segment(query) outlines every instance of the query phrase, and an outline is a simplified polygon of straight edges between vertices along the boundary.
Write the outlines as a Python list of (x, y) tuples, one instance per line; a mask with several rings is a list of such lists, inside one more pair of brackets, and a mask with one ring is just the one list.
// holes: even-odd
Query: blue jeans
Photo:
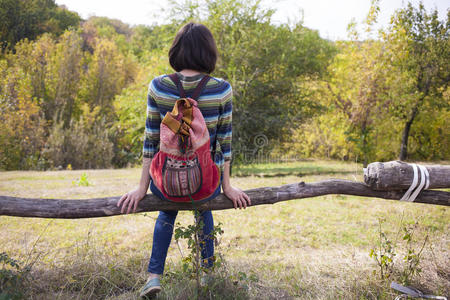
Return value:
[[(178, 211), (175, 210), (171, 211), (160, 211), (158, 218), (157, 218), (154, 230), (152, 252), (148, 267), (148, 272), (156, 274), (163, 274), (166, 257), (171, 240), (173, 232), (175, 220), (178, 213)], [(204, 211), (200, 213), (200, 220), (202, 220), (204, 225), (202, 232), (200, 232), (199, 237), (201, 248), (202, 266), (207, 268), (212, 267), (214, 258), (214, 241), (210, 235), (213, 230), (214, 225), (213, 222), (213, 217), (211, 211)]]
[[(174, 225), (178, 210), (170, 210), (168, 211), (160, 211), (155, 224), (153, 239), (152, 252), (148, 267), (148, 272), (155, 274), (163, 274), (166, 257), (173, 233)], [(214, 240), (210, 235), (214, 228), (213, 217), (211, 211), (200, 211), (200, 219), (203, 223), (203, 228), (198, 237), (200, 242), (202, 262), (202, 266), (206, 268), (212, 267), (214, 260)], [(219, 185), (213, 195), (204, 200), (206, 201), (213, 199), (219, 195), (221, 191), (223, 177), (223, 173), (221, 171), (220, 181)], [(162, 199), (164, 199), (164, 197), (151, 180), (150, 187), (151, 192)]]

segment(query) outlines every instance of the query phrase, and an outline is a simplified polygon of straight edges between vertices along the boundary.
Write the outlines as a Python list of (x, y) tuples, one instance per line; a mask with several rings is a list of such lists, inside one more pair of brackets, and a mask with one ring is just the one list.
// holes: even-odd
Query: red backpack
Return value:
[(178, 202), (196, 202), (209, 200), (220, 194), (220, 172), (217, 166), (212, 160), (210, 150), (210, 137), (205, 121), (196, 101), (206, 85), (210, 77), (206, 74), (199, 83), (191, 97), (187, 98), (177, 74), (170, 74), (170, 78), (178, 88), (180, 96), (176, 101), (171, 112), (167, 112), (160, 125), (160, 150), (153, 158), (150, 168), (150, 174), (152, 178), (150, 189), (153, 193), (163, 199)]

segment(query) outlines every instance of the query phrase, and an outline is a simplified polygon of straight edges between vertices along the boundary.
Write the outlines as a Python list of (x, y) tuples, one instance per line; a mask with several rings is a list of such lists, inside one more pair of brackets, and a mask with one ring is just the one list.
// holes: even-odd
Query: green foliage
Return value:
[(273, 25), (271, 21), (274, 10), (261, 8), (260, 1), (248, 1), (232, 0), (214, 1), (206, 0), (204, 1), (189, 1), (174, 3), (171, 9), (172, 22), (182, 25), (189, 20), (204, 23), (212, 32), (216, 40), (220, 55), (216, 70), (213, 75), (227, 79), (233, 87), (233, 145), (235, 162), (242, 162), (244, 153), (253, 145), (253, 140), (257, 135), (264, 134), (268, 139), (267, 149), (270, 150), (289, 135), (292, 123), (301, 122), (310, 116), (315, 102), (301, 88), (302, 83), (320, 76), (335, 52), (332, 42), (320, 38), (317, 31), (306, 28), (300, 23), (288, 25)]
[(23, 299), (22, 286), (23, 281), (29, 272), (29, 268), (23, 268), (18, 261), (10, 257), (5, 251), (0, 254), (0, 299), (8, 300)]
[(213, 271), (215, 267), (220, 266), (220, 261), (216, 261), (215, 256), (213, 265), (210, 269), (203, 266), (205, 262), (201, 262), (201, 248), (205, 243), (205, 239), (209, 239), (215, 241), (223, 232), (220, 223), (214, 226), (213, 231), (202, 240), (201, 238), (204, 224), (199, 211), (195, 209), (194, 213), (195, 219), (195, 223), (186, 227), (181, 226), (178, 223), (175, 229), (175, 239), (177, 242), (181, 239), (186, 239), (190, 253), (182, 258), (183, 266), (183, 271), (190, 276), (194, 275), (197, 285), (197, 292), (199, 296), (201, 292), (200, 283), (201, 278), (200, 277), (202, 273), (207, 273)]
[(112, 141), (114, 138), (114, 128), (111, 128), (109, 123), (100, 117), (100, 108), (96, 107), (91, 113), (87, 106), (83, 106), (83, 114), (78, 121), (72, 121), (68, 128), (64, 128), (62, 122), (58, 123), (55, 122), (51, 130), (45, 147), (42, 151), (42, 157), (53, 167), (58, 167), (60, 166), (64, 168), (69, 164), (75, 169), (106, 168), (111, 167), (112, 160), (114, 156), (114, 146)]
[[(169, 48), (178, 29), (178, 24), (166, 24), (168, 25), (150, 26), (138, 25), (134, 27), (128, 44), (131, 52), (142, 62), (149, 63), (156, 57), (163, 55), (168, 63), (167, 56)], [(165, 67), (170, 67), (167, 63)], [(148, 70), (152, 72), (152, 69)]]
[[(444, 94), (448, 88), (448, 79), (450, 75), (450, 49), (449, 45), (450, 25), (450, 14), (447, 14), (447, 20), (439, 20), (437, 9), (429, 13), (425, 10), (424, 5), (420, 2), (417, 8), (410, 3), (404, 8), (393, 15), (390, 27), (382, 34), (387, 54), (385, 58), (388, 71), (386, 81), (391, 87), (388, 92), (388, 98), (384, 106), (388, 109), (388, 114), (400, 122), (402, 127), (402, 136), (399, 158), (405, 160), (408, 156), (408, 141), (411, 133), (416, 137), (414, 125), (418, 123), (418, 119), (421, 114), (429, 115), (438, 112), (448, 115), (450, 105)], [(423, 150), (419, 152), (412, 152), (411, 157), (418, 159), (428, 156)], [(450, 128), (448, 124), (443, 128), (426, 126), (429, 130), (436, 131), (444, 130), (448, 132)], [(438, 145), (428, 145), (432, 148)], [(435, 157), (442, 160), (445, 157)], [(433, 150), (427, 148), (427, 152)], [(448, 134), (446, 138), (448, 143)]]
[(73, 186), (74, 185), (81, 186), (87, 186), (91, 185), (89, 181), (86, 173), (83, 173), (78, 180), (74, 181), (72, 181)]
[[(415, 237), (415, 231), (418, 226), (418, 222), (416, 222), (412, 225), (404, 224), (402, 218), (399, 230), (394, 238), (389, 237), (387, 233), (383, 231), (382, 226), (384, 220), (379, 219), (378, 239), (376, 247), (370, 250), (369, 257), (374, 260), (378, 267), (380, 278), (382, 280), (386, 280), (393, 279), (393, 276), (398, 276), (401, 283), (405, 285), (411, 284), (414, 277), (420, 274), (422, 270), (420, 265), (424, 248), (428, 241), (428, 235), (425, 236), (420, 244), (419, 240)], [(395, 258), (398, 254), (399, 249), (403, 249), (405, 252), (401, 260), (395, 260)], [(401, 240), (406, 245), (399, 244), (399, 235)], [(374, 270), (374, 275), (378, 272)]]
[(403, 226), (403, 235), (402, 239), (406, 242), (406, 253), (403, 258), (403, 268), (401, 272), (401, 282), (406, 285), (410, 284), (413, 277), (420, 274), (422, 270), (419, 265), (421, 261), (422, 257), (421, 256), (423, 252), (424, 248), (428, 241), (428, 235), (426, 235), (420, 248), (416, 248), (416, 242), (414, 234), (418, 224), (417, 221), (414, 225), (410, 226)]
[[(397, 254), (395, 247), (397, 246), (395, 241), (391, 241), (387, 236), (385, 232), (382, 231), (382, 226), (383, 220), (379, 219), (379, 228), (378, 230), (379, 236), (377, 248), (372, 248), (370, 251), (369, 256), (375, 261), (379, 268), (381, 280), (389, 279), (394, 271), (394, 259)], [(375, 269), (372, 273), (376, 274)]]
[(81, 48), (82, 44), (82, 40), (78, 32), (72, 31), (66, 31), (60, 38), (48, 62), (45, 84), (47, 87), (47, 107), (51, 109), (46, 115), (51, 116), (58, 122), (63, 121), (63, 128), (68, 128), (72, 118), (78, 118), (80, 114), (80, 102), (77, 98), (79, 88), (80, 78), (82, 74), (83, 53)]
[(33, 168), (38, 164), (39, 153), (44, 137), (45, 122), (41, 117), (39, 113), (39, 106), (32, 99), (30, 82), (32, 78), (26, 74), (22, 68), (18, 67), (8, 67), (8, 62), (4, 60), (0, 60), (0, 121), (1, 125), (0, 136), (0, 169), (24, 169)]
[(365, 164), (376, 159), (378, 129), (380, 117), (380, 108), (384, 95), (380, 92), (385, 88), (383, 80), (385, 73), (384, 63), (379, 59), (383, 54), (383, 44), (377, 41), (368, 41), (360, 42), (355, 40), (348, 42), (338, 42), (339, 51), (328, 68), (328, 76), (324, 81), (312, 83), (310, 88), (312, 94), (322, 107), (310, 123), (302, 124), (294, 133), (296, 147), (302, 154), (307, 156), (359, 160)]
[(57, 6), (54, 0), (24, 0), (20, 1), (10, 0), (0, 0), (0, 46), (2, 51), (8, 48), (13, 49), (16, 43), (25, 38), (33, 40), (43, 33), (48, 32), (58, 35), (62, 34), (67, 28), (78, 26), (81, 20), (77, 13), (68, 10), (63, 7)]
[(7, 53), (4, 60), (1, 60), (0, 69), (3, 75), (1, 81), (0, 116), (5, 128), (0, 134), (0, 150), (3, 154), (0, 163), (0, 169), (11, 169), (43, 168), (64, 166), (70, 163), (76, 168), (87, 168), (110, 167), (120, 150), (114, 147), (120, 138), (120, 131), (114, 125), (116, 118), (113, 102), (115, 95), (133, 80), (137, 71), (132, 58), (128, 58), (121, 54), (113, 42), (106, 40), (97, 40), (92, 54), (83, 50), (83, 40), (81, 31), (66, 31), (57, 41), (48, 35), (43, 35), (35, 41), (24, 40), (17, 44), (15, 53)]
[[(357, 26), (354, 22), (349, 27), (350, 42), (336, 42), (339, 51), (328, 68), (328, 76), (321, 82), (314, 83), (315, 90), (311, 89), (322, 108), (310, 123), (303, 124), (291, 135), (295, 138), (294, 147), (287, 142), (285, 148), (306, 156), (359, 160), (366, 164), (371, 161), (382, 160), (405, 159), (409, 148), (409, 157), (418, 160), (436, 160), (449, 158), (450, 128), (448, 122), (443, 122), (449, 115), (448, 76), (450, 51), (448, 46), (450, 23), (438, 19), (436, 10), (428, 14), (421, 3), (416, 9), (409, 3), (406, 8), (401, 9), (393, 15), (392, 24), (389, 28), (382, 32), (378, 40), (367, 39), (361, 42)], [(378, 2), (374, 1), (364, 24), (366, 33), (371, 36), (379, 9)]]
[(147, 104), (147, 97), (148, 85), (153, 78), (162, 74), (171, 72), (168, 66), (168, 59), (166, 55), (160, 55), (153, 54), (151, 60), (147, 61), (144, 70), (138, 73), (135, 82), (122, 90), (120, 94), (115, 97), (114, 102), (114, 109), (117, 115), (117, 129), (120, 133), (116, 145), (117, 149), (114, 160), (114, 164), (118, 166), (124, 166), (130, 163), (137, 163), (142, 154), (143, 141), (144, 135)]
[(210, 28), (214, 35), (221, 53), (216, 75), (225, 78), (230, 81), (234, 91), (233, 128), (233, 145), (235, 157), (238, 161), (243, 159), (242, 155), (253, 143), (253, 139), (259, 134), (263, 134), (269, 139), (268, 148), (272, 148), (289, 133), (293, 123), (301, 122), (311, 115), (312, 99), (300, 89), (302, 83), (320, 76), (334, 52), (334, 47), (330, 42), (320, 38), (317, 31), (310, 30), (299, 23), (291, 26), (284, 25), (276, 26), (271, 23), (271, 17), (274, 11), (262, 9), (257, 1), (246, 2), (231, 0), (218, 2), (214, 1), (206, 1), (209, 14), (205, 18), (204, 23)]
[[(0, 60), (0, 169), (44, 169), (72, 164), (74, 168), (121, 167), (138, 163), (142, 154), (148, 85), (155, 76), (171, 73), (167, 53), (176, 32), (187, 21), (202, 22), (210, 28), (216, 40), (220, 54), (216, 70), (212, 75), (228, 80), (233, 88), (233, 152), (235, 164), (264, 155), (273, 159), (287, 154), (296, 157), (333, 158), (358, 161), (390, 160), (402, 155), (421, 160), (437, 160), (450, 158), (450, 108), (448, 80), (450, 67), (449, 22), (438, 19), (437, 11), (427, 12), (421, 3), (416, 7), (410, 4), (393, 15), (391, 25), (376, 38), (374, 29), (379, 11), (379, 1), (374, 0), (364, 23), (365, 40), (361, 40), (361, 31), (356, 23), (349, 24), (349, 41), (332, 42), (321, 38), (317, 31), (305, 27), (301, 22), (278, 25), (272, 23), (273, 10), (264, 8), (259, 1), (219, 0), (170, 1), (168, 24), (132, 27), (120, 21), (101, 17), (91, 17), (81, 24), (78, 15), (56, 5), (53, 0), (32, 0), (20, 1), (0, 0), (0, 39), (5, 42)], [(255, 138), (262, 135), (268, 140), (264, 147), (255, 147)]]
[(333, 158), (343, 160), (357, 160), (359, 152), (356, 145), (351, 142), (353, 137), (349, 136), (350, 126), (346, 121), (343, 115), (330, 109), (329, 111), (324, 111), (318, 116), (314, 118), (309, 122), (302, 124), (299, 129), (294, 130), (292, 137), (294, 141), (287, 143), (286, 147), (290, 156), (293, 156), (297, 153), (303, 157), (328, 158)]
[(115, 44), (111, 41), (104, 39), (98, 39), (95, 44), (93, 55), (87, 55), (86, 59), (88, 63), (88, 69), (81, 79), (79, 95), (80, 99), (89, 104), (91, 110), (95, 107), (100, 107), (100, 114), (108, 118), (114, 113), (112, 101), (115, 95), (119, 93), (127, 84), (131, 82), (134, 77), (134, 67), (131, 61), (119, 53)]

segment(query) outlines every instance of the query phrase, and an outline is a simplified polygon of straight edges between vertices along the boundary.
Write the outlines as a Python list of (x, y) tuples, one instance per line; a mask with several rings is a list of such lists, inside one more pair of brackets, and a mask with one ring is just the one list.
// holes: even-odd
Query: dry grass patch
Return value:
[[(378, 268), (369, 255), (370, 250), (377, 244), (379, 218), (384, 219), (383, 230), (389, 236), (395, 235), (399, 228), (399, 219), (406, 225), (418, 222), (416, 233), (418, 240), (428, 234), (429, 238), (420, 265), (423, 271), (412, 280), (415, 286), (433, 294), (450, 295), (450, 275), (449, 230), (450, 210), (446, 207), (340, 195), (329, 196), (297, 200), (270, 205), (253, 207), (246, 210), (227, 210), (214, 212), (215, 223), (221, 222), (224, 232), (218, 250), (226, 262), (219, 271), (210, 290), (205, 291), (204, 298), (259, 299), (393, 299), (394, 292), (388, 288), (389, 282), (380, 280), (378, 275), (372, 272)], [(32, 263), (30, 275), (23, 290), (25, 297), (32, 299), (136, 299), (140, 286), (145, 282), (156, 212), (102, 218), (71, 220), (8, 217), (0, 216), (0, 250), (21, 262), (22, 266)], [(75, 199), (120, 195), (137, 186), (141, 170), (137, 169), (39, 172), (0, 172), (0, 194), (22, 197), (70, 198)], [(331, 178), (362, 180), (360, 165), (325, 161), (313, 162), (308, 161), (275, 166), (276, 171), (271, 171), (269, 165), (248, 167), (246, 176), (232, 179), (233, 184), (243, 189), (286, 184), (301, 181), (311, 182)], [(165, 291), (160, 295), (160, 299), (187, 299), (195, 296), (195, 284), (182, 272), (180, 251), (174, 241), (169, 250), (165, 277), (163, 281)], [(193, 222), (192, 212), (181, 212), (176, 220), (184, 226)], [(266, 173), (287, 172), (281, 177), (250, 175), (254, 170), (262, 170)], [(71, 183), (86, 173), (90, 186), (78, 186)], [(403, 248), (399, 246), (397, 250), (397, 272), (401, 272)], [(187, 253), (186, 245), (181, 243), (182, 252)]]

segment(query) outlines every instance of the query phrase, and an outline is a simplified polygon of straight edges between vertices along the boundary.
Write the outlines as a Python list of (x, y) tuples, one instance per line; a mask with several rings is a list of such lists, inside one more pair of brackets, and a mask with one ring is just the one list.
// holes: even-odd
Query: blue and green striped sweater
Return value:
[[(211, 77), (202, 93), (198, 99), (198, 106), (202, 113), (209, 131), (210, 137), (210, 148), (216, 164), (222, 170), (224, 162), (231, 159), (232, 117), (232, 89), (230, 84), (226, 81), (219, 78)], [(172, 110), (174, 103), (179, 97), (178, 89), (167, 75), (163, 75), (153, 79), (149, 85), (147, 97), (147, 115), (145, 127), (145, 134), (143, 150), (143, 157), (151, 158), (159, 151), (160, 128), (160, 124), (166, 113)], [(193, 76), (185, 76), (177, 72), (188, 98), (191, 94), (204, 75), (200, 74)]]

